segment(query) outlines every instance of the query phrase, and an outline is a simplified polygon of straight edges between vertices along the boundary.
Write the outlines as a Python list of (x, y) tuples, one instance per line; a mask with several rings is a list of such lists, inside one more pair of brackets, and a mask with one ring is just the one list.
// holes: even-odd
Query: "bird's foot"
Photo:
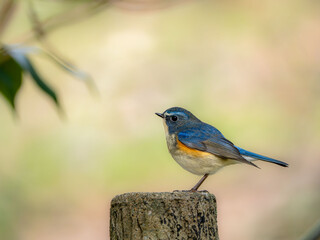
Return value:
[(202, 190), (200, 191), (197, 192), (204, 193), (210, 193), (206, 190)]
[(197, 190), (196, 190), (190, 189), (192, 190), (175, 190), (172, 192), (197, 192)]
[(197, 192), (200, 193), (210, 193), (206, 190), (201, 190), (199, 191), (195, 189), (192, 189), (188, 190), (175, 190), (172, 192), (180, 192), (193, 193)]
[(189, 190), (189, 192), (193, 192), (204, 193), (210, 193), (206, 190), (200, 190), (193, 189)]

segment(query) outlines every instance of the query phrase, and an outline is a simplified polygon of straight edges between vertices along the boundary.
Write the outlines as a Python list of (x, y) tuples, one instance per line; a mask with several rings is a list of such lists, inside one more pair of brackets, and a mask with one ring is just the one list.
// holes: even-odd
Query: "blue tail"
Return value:
[(269, 162), (276, 164), (277, 164), (284, 167), (288, 167), (288, 164), (284, 162), (270, 158), (264, 156), (251, 152), (245, 150), (236, 146), (235, 146), (239, 151), (241, 155), (250, 157), (255, 159), (264, 161)]

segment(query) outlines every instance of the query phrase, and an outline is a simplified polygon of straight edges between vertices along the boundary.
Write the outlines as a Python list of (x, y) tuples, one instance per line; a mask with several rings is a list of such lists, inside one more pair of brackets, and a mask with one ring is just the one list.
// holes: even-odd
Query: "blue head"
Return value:
[(178, 107), (173, 107), (168, 109), (161, 114), (162, 113), (157, 113), (155, 114), (164, 119), (164, 122), (167, 127), (170, 134), (175, 133), (181, 130), (191, 127), (196, 124), (202, 122), (197, 118), (190, 112), (185, 109)]

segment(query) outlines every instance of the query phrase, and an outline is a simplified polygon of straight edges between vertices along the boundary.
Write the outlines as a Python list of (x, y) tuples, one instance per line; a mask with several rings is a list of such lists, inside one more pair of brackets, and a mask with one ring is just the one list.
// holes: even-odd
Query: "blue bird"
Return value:
[(190, 112), (185, 109), (178, 107), (174, 107), (168, 109), (162, 113), (156, 113), (159, 117), (163, 118), (163, 122), (165, 130), (167, 145), (170, 153), (174, 159), (181, 167), (194, 174), (203, 176), (200, 180), (190, 191), (195, 192), (209, 175), (214, 174), (223, 167), (239, 163), (244, 163), (258, 168), (260, 168), (251, 161), (256, 160), (260, 160), (272, 163), (277, 164), (283, 167), (288, 167), (287, 163), (267, 157), (248, 151), (236, 146), (230, 141), (225, 138), (219, 130), (212, 126), (201, 121)]

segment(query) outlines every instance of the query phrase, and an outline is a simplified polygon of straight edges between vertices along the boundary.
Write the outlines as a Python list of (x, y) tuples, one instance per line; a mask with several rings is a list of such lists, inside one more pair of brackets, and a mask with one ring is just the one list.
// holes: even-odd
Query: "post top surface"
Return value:
[(152, 200), (183, 200), (187, 201), (194, 200), (211, 200), (216, 201), (216, 199), (214, 195), (208, 192), (193, 192), (179, 191), (175, 191), (173, 192), (130, 192), (115, 196), (112, 200), (112, 204), (117, 203), (130, 201), (134, 200), (135, 202), (139, 201)]

